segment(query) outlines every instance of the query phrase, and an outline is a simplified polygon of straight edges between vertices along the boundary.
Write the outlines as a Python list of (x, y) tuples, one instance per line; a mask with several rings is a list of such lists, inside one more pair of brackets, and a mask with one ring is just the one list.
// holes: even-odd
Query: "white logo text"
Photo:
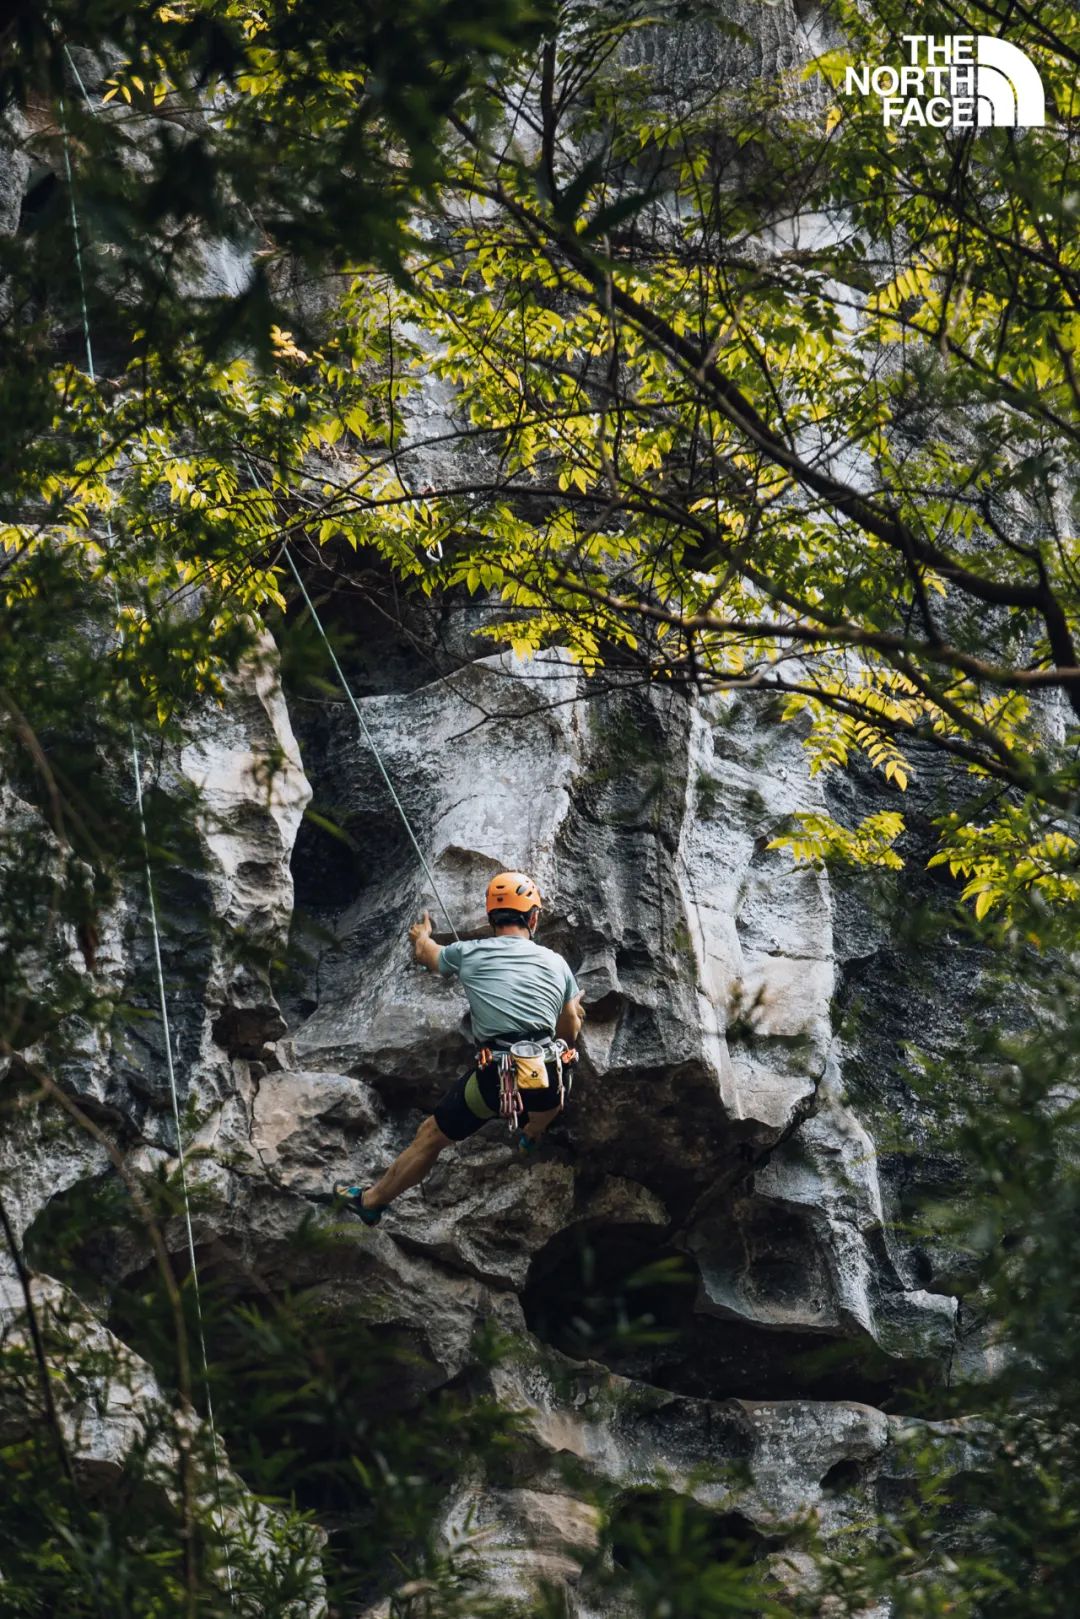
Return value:
[(1040, 75), (1027, 55), (1012, 44), (989, 35), (911, 35), (901, 35), (908, 59), (901, 65), (863, 63), (846, 68), (844, 89), (847, 94), (876, 95), (881, 101), (883, 121), (886, 126), (914, 126), (948, 129), (1043, 126), (1046, 121), (1045, 95)]

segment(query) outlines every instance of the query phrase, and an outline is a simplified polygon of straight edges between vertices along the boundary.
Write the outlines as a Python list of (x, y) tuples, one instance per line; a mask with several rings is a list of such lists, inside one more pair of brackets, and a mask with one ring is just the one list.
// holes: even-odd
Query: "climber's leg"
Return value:
[(451, 1144), (451, 1138), (442, 1132), (433, 1116), (428, 1116), (422, 1123), (412, 1143), (399, 1155), (375, 1184), (364, 1192), (362, 1202), (365, 1208), (372, 1209), (385, 1206), (424, 1179), (444, 1149)]
[(533, 1149), (549, 1126), (561, 1113), (565, 1104), (565, 1095), (558, 1083), (548, 1084), (547, 1088), (522, 1092), (526, 1111), (519, 1143), (526, 1151)]
[(481, 1129), (486, 1122), (497, 1117), (499, 1105), (497, 1075), (470, 1071), (457, 1080), (435, 1106), (432, 1117), (443, 1137), (454, 1143), (464, 1141)]

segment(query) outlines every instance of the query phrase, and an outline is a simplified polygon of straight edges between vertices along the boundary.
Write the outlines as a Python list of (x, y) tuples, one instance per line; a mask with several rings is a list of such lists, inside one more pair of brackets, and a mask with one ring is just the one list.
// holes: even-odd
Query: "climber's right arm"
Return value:
[(567, 1041), (571, 1047), (575, 1043), (584, 1021), (584, 1012), (580, 992), (567, 1002), (560, 1014), (556, 1024), (556, 1035)]

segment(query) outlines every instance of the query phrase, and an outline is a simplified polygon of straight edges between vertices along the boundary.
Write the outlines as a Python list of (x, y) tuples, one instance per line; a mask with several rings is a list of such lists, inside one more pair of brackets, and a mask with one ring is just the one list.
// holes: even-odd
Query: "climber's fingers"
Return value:
[(420, 938), (429, 936), (432, 931), (432, 922), (429, 912), (425, 910), (420, 921), (413, 924), (409, 930), (409, 938), (414, 942)]

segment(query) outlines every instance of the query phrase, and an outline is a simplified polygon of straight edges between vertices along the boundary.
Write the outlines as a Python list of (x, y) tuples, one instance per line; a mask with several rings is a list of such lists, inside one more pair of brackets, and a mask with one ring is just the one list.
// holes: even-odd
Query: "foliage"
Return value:
[[(1073, 105), (1066, 84), (1078, 29), (1072, 8), (1050, 4), (1016, 33), (1050, 85), (1052, 115), (1046, 129), (945, 139), (884, 128), (874, 105), (838, 92), (848, 59), (885, 60), (907, 17), (900, 0), (835, 8), (844, 46), (736, 94), (719, 72), (677, 105), (636, 61), (633, 36), (678, 26), (676, 16), (567, 7), (533, 63), (500, 55), (508, 28), (530, 42), (533, 13), (468, 14), (416, 0), (420, 13), (391, 35), (377, 11), (345, 50), (334, 14), (221, 5), (96, 16), (90, 25), (117, 46), (71, 133), (92, 327), (108, 333), (109, 382), (31, 367), (53, 402), (48, 418), (21, 413), (50, 453), (26, 457), (12, 486), (6, 543), (28, 588), (34, 548), (63, 543), (69, 568), (117, 583), (132, 646), (160, 636), (161, 600), (209, 596), (192, 645), (167, 648), (194, 685), (211, 681), (216, 639), (280, 597), (274, 548), (303, 538), (376, 553), (407, 585), (472, 591), (492, 602), (491, 632), (523, 655), (555, 639), (590, 669), (628, 666), (702, 690), (782, 692), (788, 721), (807, 720), (814, 770), (865, 757), (903, 792), (927, 741), (969, 773), (1013, 788), (1038, 851), (1073, 805), (1072, 714), (1080, 702), (1068, 467), (1080, 410), (1071, 371)], [(375, 266), (325, 295), (307, 333), (277, 307), (273, 265), (347, 268), (362, 239)], [(26, 22), (5, 81), (25, 96), (33, 73), (56, 94), (63, 76), (62, 34)], [(241, 297), (192, 298), (182, 275), (224, 250), (242, 256), (250, 279)], [(994, 819), (978, 826), (981, 893), (1006, 889), (1013, 842)], [(416, 426), (415, 393), (432, 377), (453, 391), (453, 412), (426, 439)], [(348, 217), (332, 182), (344, 156), (374, 182)], [(717, 62), (745, 46), (742, 29), (712, 14), (700, 26)], [(134, 140), (157, 155), (150, 173), (96, 158)], [(40, 234), (54, 262), (69, 221), (59, 192)], [(201, 112), (194, 139), (173, 136), (172, 100)], [(78, 305), (69, 256), (50, 306)], [(1068, 706), (1062, 735), (1038, 697), (1057, 688)], [(57, 162), (55, 125), (30, 143)], [(425, 48), (383, 62), (409, 33)], [(106, 515), (114, 526), (106, 563), (98, 535)], [(251, 256), (255, 221), (268, 246)]]
[[(930, 865), (947, 865), (952, 875), (967, 879), (961, 897), (975, 900), (975, 916), (981, 920), (994, 905), (1001, 905), (1008, 916), (1025, 913), (1022, 902), (1034, 889), (1046, 901), (1066, 904), (1070, 914), (1080, 894), (1075, 875), (1077, 842), (1063, 827), (1035, 814), (1032, 805), (1007, 805), (999, 814), (976, 826), (964, 822), (955, 812), (943, 820), (942, 848), (931, 857)], [(1033, 942), (1038, 943), (1038, 934), (1033, 934)]]
[(791, 1609), (770, 1595), (768, 1573), (761, 1568), (762, 1545), (737, 1513), (726, 1515), (700, 1507), (685, 1495), (659, 1488), (627, 1493), (621, 1501), (607, 1503), (597, 1568), (586, 1572), (587, 1589), (633, 1602), (642, 1619), (725, 1619), (729, 1616), (752, 1615), (757, 1619), (784, 1619)]
[(903, 819), (896, 811), (879, 811), (867, 816), (857, 829), (847, 829), (825, 814), (801, 813), (796, 816), (797, 831), (780, 834), (771, 840), (768, 848), (787, 848), (797, 862), (814, 864), (827, 860), (833, 864), (845, 863), (857, 866), (881, 866), (900, 870), (904, 863), (892, 846), (903, 829)]
[[(489, 631), (524, 654), (552, 639), (566, 643), (589, 671), (611, 662), (705, 690), (782, 692), (786, 718), (809, 717), (813, 769), (832, 769), (861, 754), (903, 792), (925, 741), (953, 756), (963, 772), (1019, 790), (1036, 851), (1075, 804), (1076, 562), (1069, 474), (1080, 408), (1072, 366), (1074, 112), (1065, 77), (1080, 41), (1073, 9), (1049, 5), (1015, 41), (1032, 52), (1052, 89), (1047, 129), (960, 139), (899, 137), (868, 104), (844, 102), (829, 112), (816, 85), (835, 84), (850, 57), (886, 60), (907, 8), (838, 6), (846, 44), (803, 72), (737, 92), (712, 84), (675, 106), (636, 63), (611, 15), (591, 12), (542, 52), (540, 108), (501, 90), (530, 133), (509, 144), (477, 124), (460, 127), (460, 169), (430, 249), (413, 261), (413, 286), (391, 295), (404, 365), (452, 386), (472, 452), (458, 480), (421, 497), (378, 461), (359, 463), (351, 497), (394, 535), (375, 540), (358, 510), (350, 530), (403, 562), (407, 544), (446, 551), (440, 565), (406, 563), (426, 590), (455, 586), (502, 599)], [(1008, 885), (1013, 844), (994, 819), (978, 827), (981, 867), (996, 892)], [(1037, 696), (1057, 687), (1068, 707), (1062, 736)], [(737, 49), (739, 30), (710, 16), (712, 50)]]
[[(274, 1294), (254, 1275), (203, 1276), (197, 1302), (190, 1277), (179, 1293), (165, 1281), (145, 1243), (147, 1218), (162, 1222), (182, 1209), (180, 1188), (160, 1177), (142, 1182), (138, 1202), (115, 1176), (56, 1210), (31, 1238), (35, 1266), (50, 1275), (71, 1277), (76, 1289), (34, 1285), (36, 1341), (17, 1318), (0, 1340), (4, 1402), (0, 1460), (6, 1485), (0, 1500), (0, 1613), (11, 1616), (61, 1610), (74, 1616), (247, 1613), (262, 1619), (307, 1619), (323, 1576), (331, 1612), (345, 1613), (382, 1589), (420, 1582), (437, 1602), (440, 1619), (454, 1619), (462, 1599), (478, 1614), (468, 1539), (453, 1557), (429, 1548), (435, 1509), (470, 1453), (485, 1454), (493, 1466), (512, 1440), (513, 1422), (481, 1400), (448, 1392), (417, 1407), (411, 1384), (424, 1369), (408, 1345), (302, 1295)], [(351, 1236), (347, 1227), (297, 1232), (294, 1259)], [(79, 1298), (104, 1280), (115, 1299), (107, 1331)], [(208, 1389), (193, 1358), (203, 1332), (213, 1347)], [(119, 1251), (135, 1269), (124, 1282), (107, 1275)], [(194, 1408), (211, 1409), (218, 1439)], [(16, 1252), (11, 1226), (4, 1222), (10, 1252)]]

